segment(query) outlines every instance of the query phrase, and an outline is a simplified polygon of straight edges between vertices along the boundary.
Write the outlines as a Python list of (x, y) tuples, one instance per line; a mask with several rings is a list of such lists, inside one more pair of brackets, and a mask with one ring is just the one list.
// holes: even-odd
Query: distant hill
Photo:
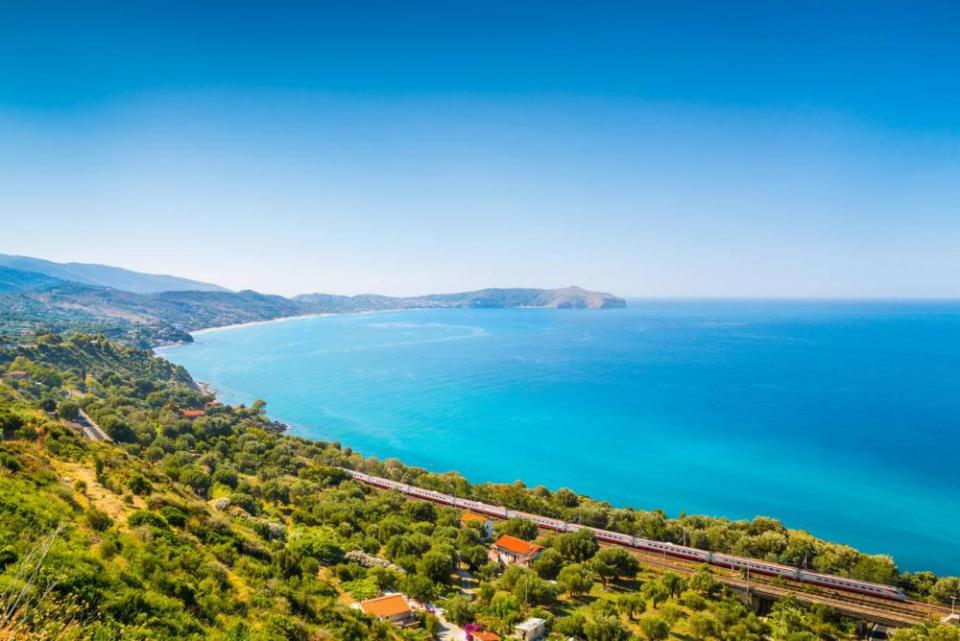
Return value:
[(60, 279), (54, 278), (41, 273), (17, 270), (6, 267), (0, 266), (0, 293), (16, 291), (35, 291), (49, 288), (64, 283)]
[(323, 311), (360, 311), (381, 309), (432, 308), (504, 308), (531, 307), (565, 309), (603, 309), (625, 307), (625, 300), (607, 293), (589, 291), (572, 285), (566, 288), (549, 290), (530, 288), (493, 288), (461, 293), (437, 294), (412, 297), (392, 297), (368, 294), (355, 296), (337, 296), (326, 294), (308, 294), (297, 296), (292, 300), (328, 308)]
[[(610, 294), (588, 291), (577, 287), (549, 290), (527, 288), (505, 289), (487, 289), (469, 292), (408, 297), (394, 297), (369, 294), (346, 296), (316, 293), (289, 298), (246, 290), (240, 292), (191, 290), (131, 291), (130, 287), (175, 286), (174, 282), (206, 285), (184, 279), (143, 274), (111, 267), (73, 264), (63, 265), (36, 259), (0, 255), (0, 261), (7, 260), (21, 267), (14, 268), (0, 264), (0, 336), (15, 336), (42, 330), (96, 332), (142, 346), (166, 342), (191, 340), (188, 332), (203, 328), (313, 314), (424, 308), (511, 308), (522, 307), (600, 309), (623, 307), (626, 302)], [(77, 280), (79, 271), (88, 279), (96, 272), (110, 277), (101, 279), (123, 286), (103, 286)], [(23, 267), (38, 265), (48, 271), (36, 272)]]
[(229, 291), (218, 285), (167, 275), (148, 274), (106, 265), (78, 263), (60, 263), (29, 257), (0, 254), (0, 266), (24, 272), (32, 272), (67, 281), (137, 293), (145, 294), (169, 291)]

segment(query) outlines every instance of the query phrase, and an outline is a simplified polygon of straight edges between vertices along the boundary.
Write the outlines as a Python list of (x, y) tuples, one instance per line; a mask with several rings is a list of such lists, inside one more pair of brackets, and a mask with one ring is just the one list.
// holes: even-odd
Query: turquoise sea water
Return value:
[(902, 568), (960, 574), (960, 303), (909, 303), (633, 301), (627, 309), (597, 311), (505, 310), (426, 310), (307, 318), (197, 333), (194, 345), (161, 350), (164, 355), (214, 387), (225, 401), (249, 403), (263, 397), (273, 418), (289, 423), (298, 435), (340, 441), (367, 455), (395, 458), (436, 471), (458, 470), (471, 479), (565, 486), (617, 504), (743, 518), (765, 513), (822, 537), (894, 556)]

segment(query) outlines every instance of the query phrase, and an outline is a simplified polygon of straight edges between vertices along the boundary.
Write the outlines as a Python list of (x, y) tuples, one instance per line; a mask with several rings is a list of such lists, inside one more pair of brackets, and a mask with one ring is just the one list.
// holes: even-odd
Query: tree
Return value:
[(635, 557), (621, 547), (608, 547), (600, 550), (593, 558), (590, 563), (591, 567), (600, 578), (605, 589), (609, 580), (616, 580), (623, 576), (634, 576), (639, 570), (639, 563)]
[(633, 593), (628, 593), (620, 596), (617, 600), (617, 608), (620, 613), (625, 615), (629, 619), (633, 619), (635, 615), (644, 613), (646, 609), (646, 603), (641, 594)]
[(58, 413), (61, 418), (72, 421), (77, 419), (79, 415), (79, 406), (75, 403), (68, 401), (61, 401), (58, 405)]
[(629, 631), (613, 616), (598, 616), (584, 625), (584, 631), (587, 641), (627, 641), (630, 636)]
[(519, 565), (509, 565), (504, 571), (499, 580), (499, 588), (510, 592), (516, 583), (521, 578), (530, 572), (527, 568)]
[(461, 626), (472, 621), (474, 617), (474, 611), (469, 601), (464, 596), (456, 596), (447, 600), (444, 605), (444, 610), (446, 618), (455, 624)]
[(180, 481), (185, 484), (190, 486), (198, 494), (202, 496), (205, 495), (210, 486), (210, 477), (203, 469), (196, 465), (188, 465), (180, 470)]
[(557, 618), (554, 623), (553, 627), (553, 631), (567, 638), (581, 638), (585, 635), (584, 630), (586, 624), (586, 620), (584, 616), (578, 612), (576, 612), (570, 616)]
[(675, 597), (683, 592), (686, 588), (686, 581), (680, 576), (672, 572), (667, 572), (660, 579), (663, 584), (668, 590), (671, 597)]
[(574, 533), (558, 535), (554, 540), (553, 547), (559, 551), (566, 561), (570, 562), (581, 563), (586, 561), (593, 557), (599, 548), (592, 531), (586, 529), (582, 529)]
[(695, 573), (690, 579), (689, 584), (690, 588), (706, 596), (712, 595), (719, 591), (721, 585), (719, 581), (712, 575), (708, 569), (704, 568)]
[(432, 522), (436, 522), (436, 509), (432, 503), (425, 501), (408, 501), (404, 508), (405, 513), (414, 521)]
[(140, 474), (136, 473), (131, 478), (128, 483), (128, 486), (133, 494), (142, 496), (149, 495), (152, 491), (152, 486), (149, 481)]
[(572, 564), (562, 568), (558, 575), (558, 583), (563, 591), (568, 594), (573, 598), (579, 598), (590, 591), (593, 584), (593, 573), (584, 564)]
[(402, 591), (417, 600), (426, 603), (433, 600), (435, 593), (435, 584), (427, 577), (420, 574), (410, 574), (405, 577), (401, 583), (401, 587)]
[(579, 498), (577, 494), (566, 488), (560, 488), (554, 495), (555, 501), (562, 506), (570, 508), (575, 507), (579, 504)]
[(563, 566), (563, 558), (559, 551), (552, 548), (548, 548), (542, 552), (532, 565), (533, 570), (542, 578), (547, 579), (555, 579)]
[(668, 622), (659, 616), (654, 616), (643, 619), (640, 623), (641, 630), (648, 641), (663, 641), (669, 637), (670, 631), (670, 626)]
[(932, 595), (943, 603), (951, 603), (953, 597), (960, 601), (960, 578), (954, 577), (945, 577), (937, 580), (937, 581), (930, 590)]
[(703, 641), (708, 637), (714, 635), (716, 631), (716, 623), (714, 619), (707, 615), (702, 613), (696, 613), (691, 616), (687, 622), (687, 626), (691, 636), (698, 641)]
[(236, 489), (238, 482), (238, 476), (236, 470), (230, 466), (219, 466), (212, 476), (213, 482), (224, 485), (232, 489)]
[(555, 594), (552, 585), (535, 574), (531, 573), (527, 573), (518, 579), (513, 588), (512, 593), (521, 604), (526, 605), (541, 605), (549, 603), (554, 600)]
[(642, 589), (643, 596), (651, 601), (656, 608), (669, 598), (669, 590), (658, 580), (646, 582)]
[(322, 565), (333, 565), (340, 562), (343, 556), (343, 550), (338, 543), (336, 535), (333, 531), (327, 528), (311, 528), (307, 530), (300, 530), (295, 532), (289, 544), (290, 549), (298, 556), (313, 558)]
[(427, 577), (435, 583), (444, 584), (449, 584), (451, 580), (451, 576), (456, 570), (456, 566), (452, 548), (442, 547), (438, 547), (426, 553), (423, 557), (418, 565), (418, 572)]
[(519, 538), (528, 541), (532, 541), (538, 536), (538, 529), (536, 524), (532, 521), (521, 518), (512, 518), (496, 525), (496, 532), (501, 535), (505, 534)]
[(486, 548), (480, 545), (470, 545), (461, 549), (460, 554), (461, 560), (466, 563), (473, 572), (478, 569), (486, 563), (488, 559), (488, 553)]

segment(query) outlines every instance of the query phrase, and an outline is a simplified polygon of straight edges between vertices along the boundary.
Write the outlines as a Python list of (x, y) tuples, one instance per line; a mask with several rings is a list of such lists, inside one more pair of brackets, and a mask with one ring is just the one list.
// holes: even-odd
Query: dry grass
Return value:
[(41, 631), (34, 631), (26, 629), (25, 623), (37, 606), (48, 600), (56, 583), (47, 584), (42, 592), (37, 593), (37, 580), (41, 569), (54, 543), (63, 530), (59, 525), (54, 532), (33, 546), (19, 563), (13, 579), (6, 590), (0, 596), (0, 641), (54, 641), (79, 628), (74, 621), (59, 622), (51, 628), (47, 627)]
[(85, 495), (93, 507), (109, 515), (116, 523), (122, 523), (131, 512), (146, 507), (143, 498), (134, 495), (131, 503), (127, 503), (122, 496), (116, 494), (102, 485), (97, 481), (94, 469), (82, 463), (64, 462), (57, 462), (56, 467), (58, 474), (73, 486), (80, 480), (86, 485)]

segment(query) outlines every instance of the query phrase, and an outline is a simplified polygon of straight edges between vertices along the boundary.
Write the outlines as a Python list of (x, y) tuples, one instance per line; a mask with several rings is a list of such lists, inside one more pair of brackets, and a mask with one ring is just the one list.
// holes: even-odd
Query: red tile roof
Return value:
[(21, 370), (14, 370), (3, 374), (3, 377), (8, 378), (22, 378), (28, 376), (28, 372)]
[(388, 618), (411, 612), (410, 607), (403, 595), (397, 594), (393, 594), (366, 600), (360, 603), (361, 608), (367, 613), (375, 617)]
[(509, 535), (503, 535), (496, 541), (495, 546), (504, 550), (516, 556), (528, 558), (533, 556), (543, 549), (542, 546), (537, 545)]
[(475, 632), (472, 632), (471, 635), (475, 641), (501, 641), (501, 637), (493, 632), (487, 631), (479, 631)]
[(181, 415), (188, 418), (194, 418), (203, 416), (207, 413), (203, 410), (197, 409), (185, 409), (180, 411)]
[(484, 516), (468, 512), (461, 515), (460, 519), (461, 523), (472, 521), (486, 522), (490, 520), (489, 518)]

